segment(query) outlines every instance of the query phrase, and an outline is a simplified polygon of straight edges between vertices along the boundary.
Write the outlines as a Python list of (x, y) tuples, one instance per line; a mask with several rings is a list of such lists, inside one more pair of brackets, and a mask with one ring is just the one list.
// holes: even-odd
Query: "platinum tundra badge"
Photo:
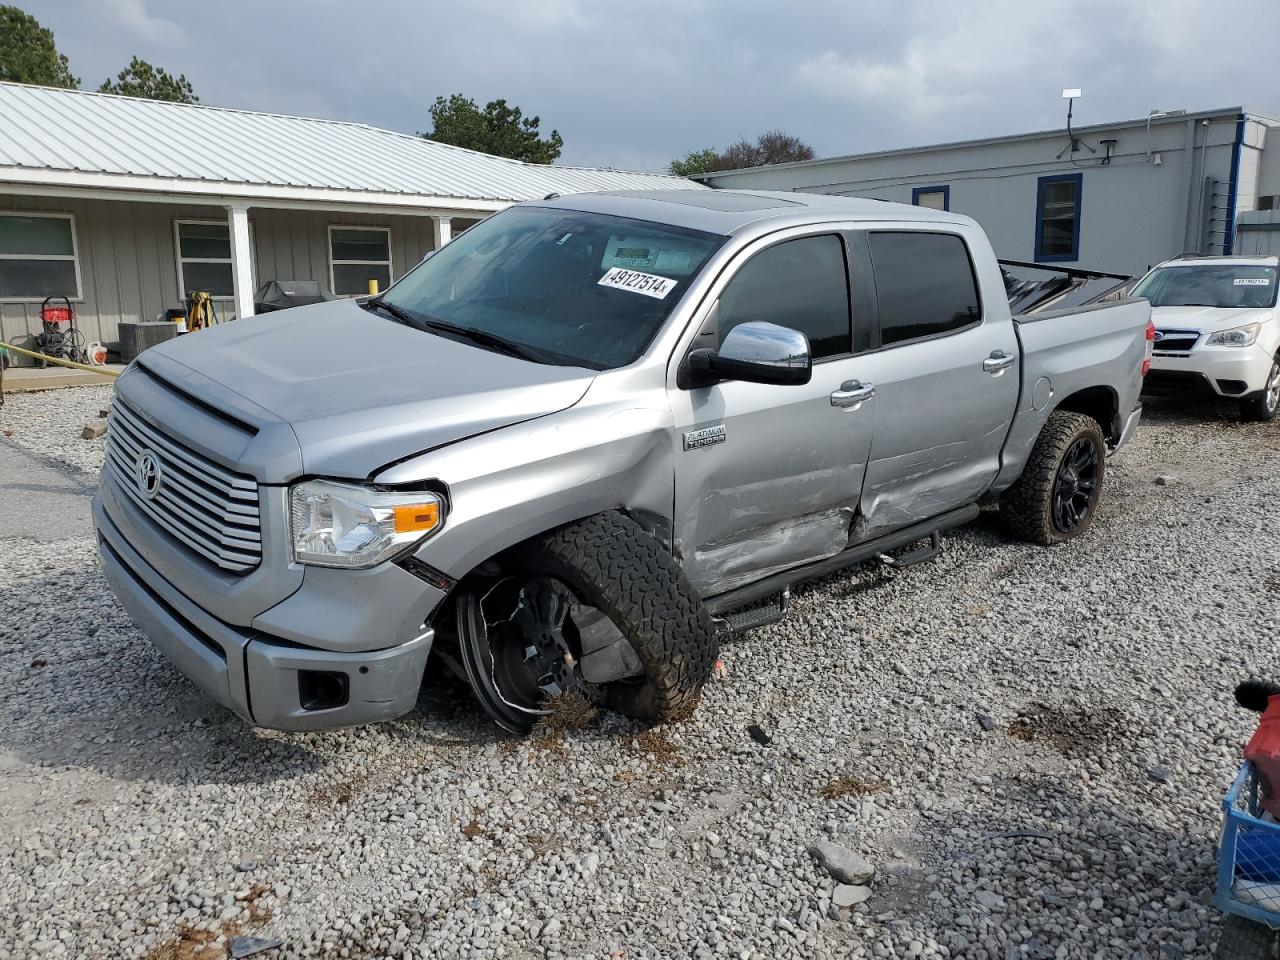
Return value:
[(726, 438), (726, 428), (724, 424), (718, 424), (713, 426), (685, 432), (683, 436), (685, 450), (694, 449), (724, 442)]

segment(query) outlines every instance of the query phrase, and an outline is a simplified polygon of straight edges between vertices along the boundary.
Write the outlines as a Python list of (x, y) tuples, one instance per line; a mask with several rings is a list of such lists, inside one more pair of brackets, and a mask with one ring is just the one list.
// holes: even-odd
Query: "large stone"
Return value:
[(838, 908), (847, 908), (864, 902), (869, 899), (872, 893), (871, 889), (864, 885), (838, 884), (834, 890), (832, 896), (832, 903)]
[(860, 885), (870, 882), (875, 873), (875, 867), (861, 855), (825, 839), (817, 841), (808, 847), (808, 853), (833, 878), (845, 884)]

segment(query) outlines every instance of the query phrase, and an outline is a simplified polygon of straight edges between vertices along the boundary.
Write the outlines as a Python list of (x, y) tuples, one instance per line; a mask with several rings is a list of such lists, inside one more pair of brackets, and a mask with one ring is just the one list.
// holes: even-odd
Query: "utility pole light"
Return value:
[(1070, 100), (1073, 100), (1082, 96), (1081, 88), (1067, 88), (1062, 91), (1062, 98)]

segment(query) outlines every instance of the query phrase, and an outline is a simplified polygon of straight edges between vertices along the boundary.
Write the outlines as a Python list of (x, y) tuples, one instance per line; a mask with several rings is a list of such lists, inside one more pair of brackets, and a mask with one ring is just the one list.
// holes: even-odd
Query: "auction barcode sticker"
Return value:
[(598, 280), (598, 285), (639, 293), (657, 299), (664, 299), (678, 283), (676, 280), (652, 274), (616, 267), (612, 267)]
[(1233, 284), (1239, 286), (1266, 286), (1270, 285), (1270, 278), (1237, 278), (1233, 280)]

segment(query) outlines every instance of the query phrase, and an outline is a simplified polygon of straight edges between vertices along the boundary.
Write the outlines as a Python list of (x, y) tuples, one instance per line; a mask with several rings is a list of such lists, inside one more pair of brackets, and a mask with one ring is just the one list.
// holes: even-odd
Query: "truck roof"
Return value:
[(865, 198), (771, 191), (707, 190), (703, 191), (668, 190), (664, 191), (619, 191), (586, 193), (535, 201), (530, 205), (542, 205), (608, 214), (661, 223), (712, 233), (730, 235), (748, 226), (771, 220), (803, 222), (818, 219), (845, 219), (915, 221), (955, 224), (973, 223), (971, 219), (962, 215), (915, 206)]

